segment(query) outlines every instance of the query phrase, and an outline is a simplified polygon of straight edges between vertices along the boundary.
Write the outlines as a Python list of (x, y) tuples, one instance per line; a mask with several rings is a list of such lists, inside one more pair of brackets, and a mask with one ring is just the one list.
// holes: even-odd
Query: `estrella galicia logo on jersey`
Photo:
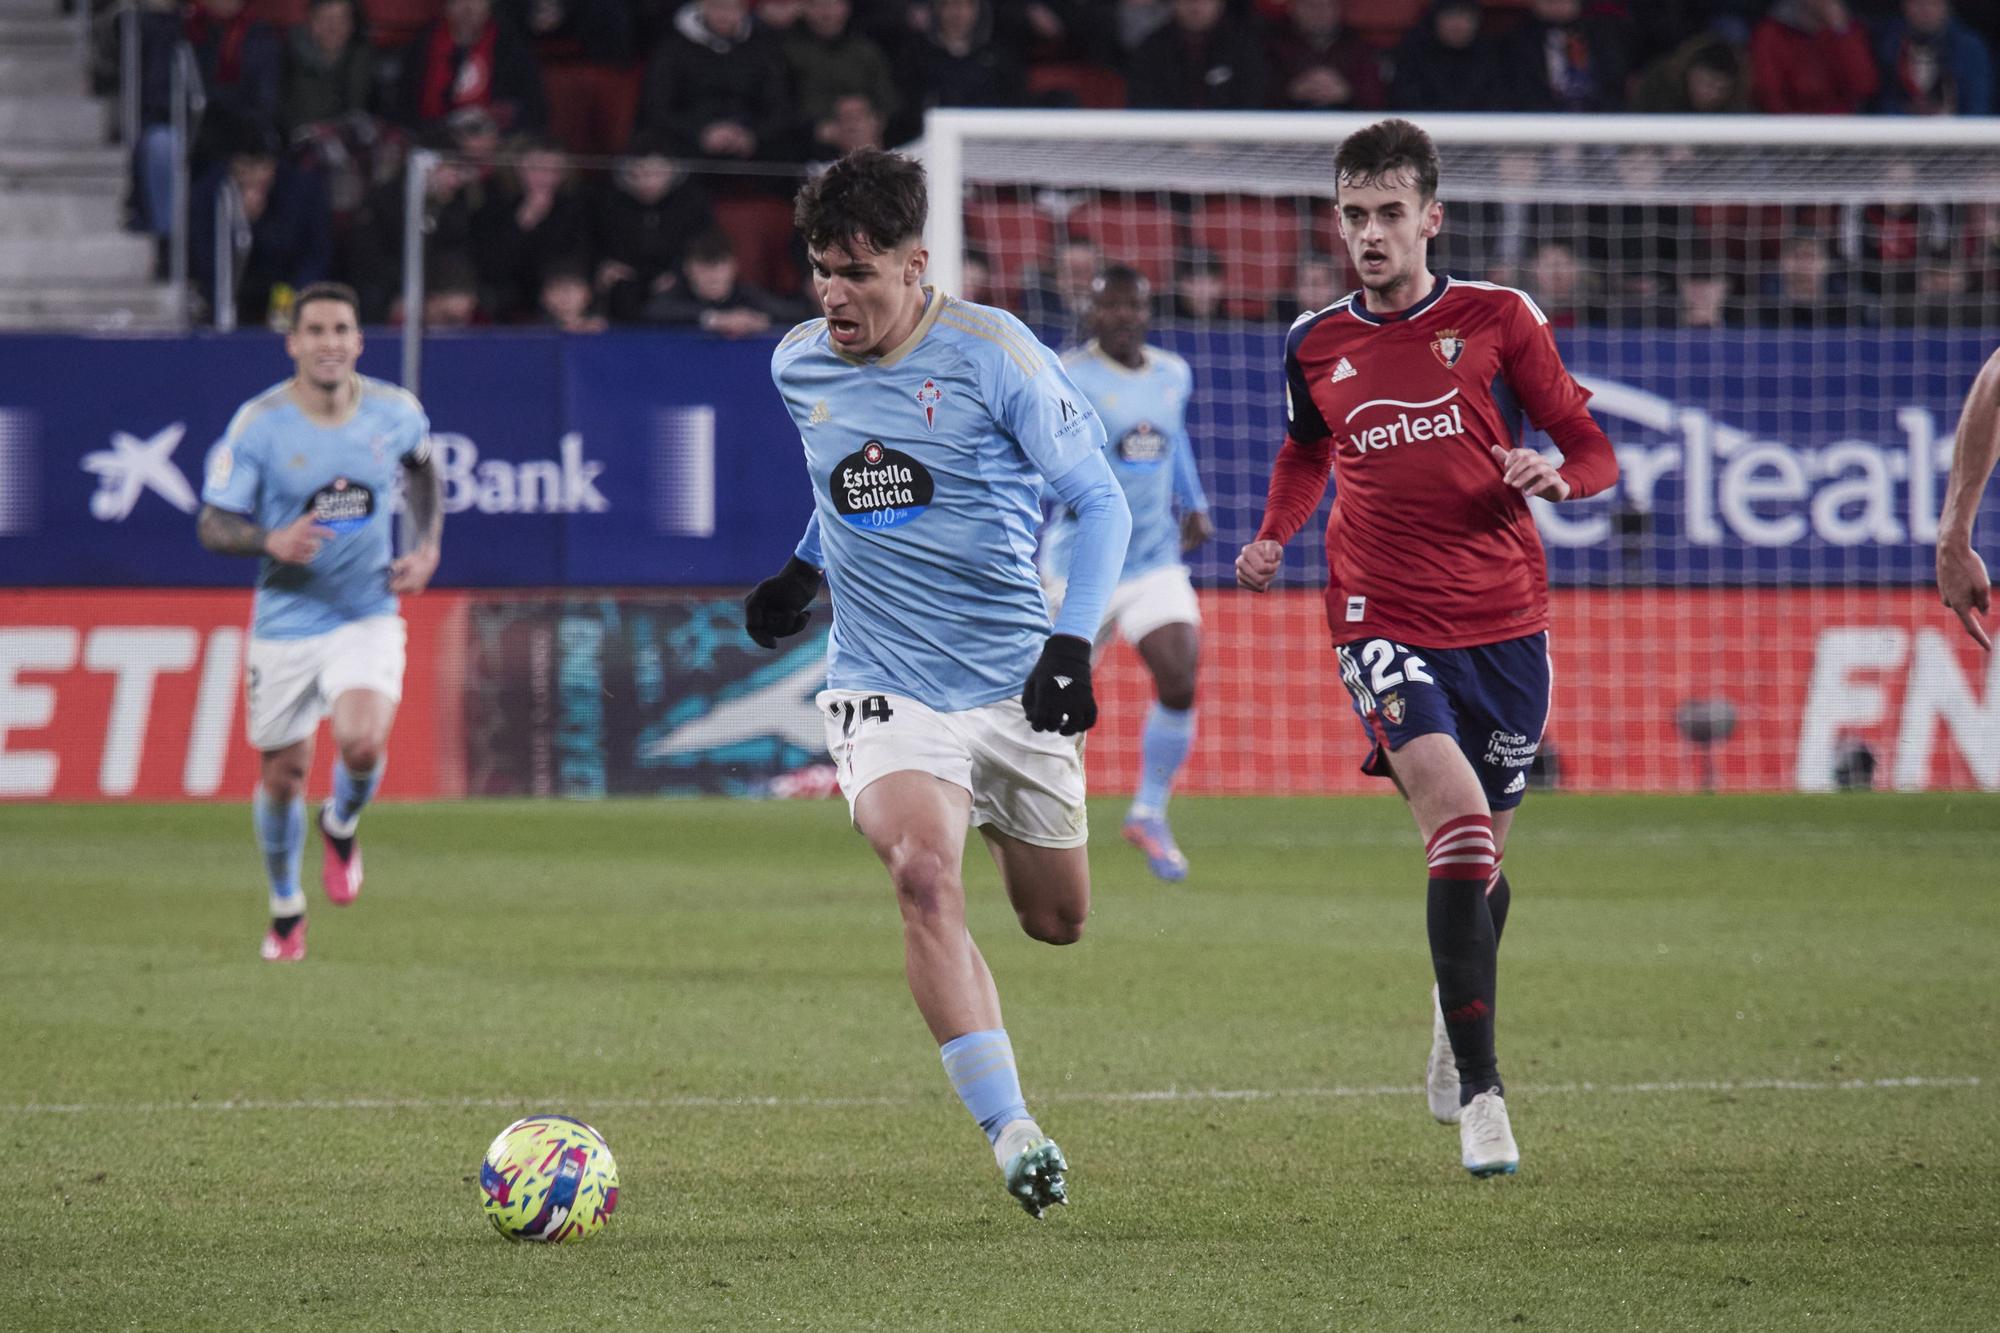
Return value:
[(365, 524), (374, 511), (375, 497), (371, 489), (339, 476), (329, 485), (314, 493), (307, 502), (306, 511), (312, 514), (316, 523), (342, 534), (352, 532)]
[(1116, 447), (1119, 458), (1128, 465), (1153, 466), (1163, 462), (1167, 452), (1167, 439), (1149, 422), (1142, 421), (1118, 440)]
[(915, 394), (916, 400), (923, 410), (927, 429), (935, 431), (937, 412), (943, 396), (942, 392), (932, 379), (927, 378)]
[(835, 465), (829, 479), (830, 498), (844, 522), (859, 529), (879, 530), (897, 527), (919, 518), (934, 498), (934, 481), (925, 467), (913, 458), (873, 440)]
[(1441, 361), (1448, 369), (1454, 368), (1465, 348), (1465, 342), (1456, 329), (1445, 329), (1431, 342), (1431, 348)]

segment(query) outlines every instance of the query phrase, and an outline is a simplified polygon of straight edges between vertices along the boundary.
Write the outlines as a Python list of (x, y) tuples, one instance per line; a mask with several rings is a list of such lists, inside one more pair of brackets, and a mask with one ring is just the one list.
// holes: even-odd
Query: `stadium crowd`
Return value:
[[(133, 223), (164, 239), (172, 223), (171, 73), (178, 48), (191, 52), (205, 105), (192, 149), (191, 268), (197, 294), (212, 292), (217, 262), (231, 263), (240, 321), (282, 317), (291, 292), (324, 277), (352, 282), (372, 323), (401, 319), (405, 156), (416, 145), (445, 154), (423, 197), (427, 319), (435, 325), (538, 324), (585, 332), (620, 323), (690, 325), (742, 336), (799, 318), (810, 305), (787, 203), (803, 174), (855, 147), (908, 141), (931, 106), (1070, 106), (1205, 109), (1991, 115), (1992, 47), (2000, 38), (2000, 0), (1101, 0), (180, 0), (142, 17), (141, 139), (134, 156)], [(1909, 201), (1790, 211), (1642, 205), (1453, 205), (1441, 247), (1446, 266), (1528, 286), (1559, 322), (1805, 327), (1866, 321), (1979, 320), (2000, 291), (2000, 216), (1923, 201), (1912, 187)], [(1053, 326), (1069, 321), (1080, 286), (1106, 257), (1140, 262), (1152, 277), (1169, 319), (1283, 319), (1352, 285), (1327, 213), (1288, 205), (1246, 230), (1218, 198), (1135, 200), (1111, 230), (1038, 202), (988, 192), (968, 201), (967, 292)], [(1616, 169), (1646, 171), (1653, 158), (1628, 151)], [(1146, 253), (1105, 253), (1156, 233)]]

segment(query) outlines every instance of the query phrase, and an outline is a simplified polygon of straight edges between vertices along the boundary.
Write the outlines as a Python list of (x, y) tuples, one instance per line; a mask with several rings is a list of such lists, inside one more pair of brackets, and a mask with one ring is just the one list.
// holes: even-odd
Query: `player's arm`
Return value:
[(1213, 534), (1213, 524), (1209, 515), (1209, 503), (1202, 485), (1190, 437), (1184, 427), (1176, 432), (1172, 461), (1174, 502), (1180, 515), (1181, 547), (1183, 552), (1190, 551), (1204, 542)]
[(230, 432), (211, 451), (205, 471), (202, 506), (197, 518), (197, 538), (203, 547), (218, 554), (238, 556), (267, 556), (287, 564), (309, 564), (332, 531), (316, 524), (308, 512), (279, 528), (265, 528), (249, 516), (255, 509), (261, 477), (260, 450), (233, 421)]
[(1285, 367), (1287, 392), (1287, 433), (1273, 466), (1264, 514), (1256, 538), (1241, 549), (1235, 567), (1238, 585), (1256, 592), (1267, 591), (1282, 567), (1283, 547), (1317, 511), (1330, 477), (1333, 457), (1333, 435), (1313, 399), (1293, 347), (1287, 347)]
[(2000, 458), (2000, 350), (1987, 360), (1968, 394), (1957, 429), (1951, 468), (1941, 513), (1936, 558), (1937, 584), (1942, 603), (1955, 613), (1973, 639), (1990, 652), (1992, 639), (1978, 615), (1991, 611), (1991, 584), (1985, 564), (1972, 545), (1972, 531), (1982, 496)]
[(779, 573), (760, 582), (745, 599), (745, 629), (751, 639), (768, 650), (777, 648), (777, 639), (799, 633), (811, 619), (809, 607), (820, 591), (824, 561), (820, 545), (818, 512), (813, 513), (791, 558)]
[(426, 421), (418, 446), (402, 458), (404, 473), (404, 499), (412, 535), (413, 548), (391, 563), (391, 591), (400, 594), (414, 594), (422, 592), (435, 573), (440, 558), (443, 517), (442, 500), (442, 479), (428, 440), (428, 425)]
[(1587, 409), (1589, 394), (1574, 379), (1563, 364), (1551, 330), (1538, 309), (1522, 299), (1510, 327), (1510, 339), (1502, 350), (1502, 372), (1535, 428), (1547, 433), (1565, 457), (1560, 467), (1533, 449), (1491, 447), (1505, 484), (1530, 496), (1555, 502), (1589, 497), (1607, 489), (1617, 480), (1618, 466), (1613, 445)]

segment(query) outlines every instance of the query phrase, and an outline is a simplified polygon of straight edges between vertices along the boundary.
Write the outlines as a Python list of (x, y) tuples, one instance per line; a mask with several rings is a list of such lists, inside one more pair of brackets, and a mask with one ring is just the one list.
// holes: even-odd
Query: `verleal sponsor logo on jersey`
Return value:
[(1163, 462), (1167, 452), (1167, 438), (1149, 422), (1142, 421), (1120, 438), (1115, 447), (1119, 457), (1125, 464), (1150, 467)]
[(1448, 369), (1454, 368), (1467, 345), (1457, 329), (1445, 329), (1431, 342), (1431, 349)]
[(369, 488), (344, 477), (338, 477), (329, 485), (315, 492), (308, 501), (306, 511), (312, 514), (316, 523), (343, 534), (351, 532), (363, 526), (374, 512), (375, 496)]
[(844, 458), (833, 468), (829, 478), (829, 495), (844, 522), (859, 529), (880, 530), (901, 526), (920, 517), (934, 498), (934, 481), (925, 466), (910, 456), (871, 439), (859, 451)]
[(1350, 431), (1347, 441), (1358, 454), (1382, 450), (1408, 443), (1452, 438), (1465, 433), (1458, 388), (1442, 396), (1421, 403), (1392, 399), (1375, 399), (1360, 404), (1347, 414), (1345, 424), (1352, 426), (1358, 417), (1375, 409), (1400, 409), (1393, 418), (1381, 424)]

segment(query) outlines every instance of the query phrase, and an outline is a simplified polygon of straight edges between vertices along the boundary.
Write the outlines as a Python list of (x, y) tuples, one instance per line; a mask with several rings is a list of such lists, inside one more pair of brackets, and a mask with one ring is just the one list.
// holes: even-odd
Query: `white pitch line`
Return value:
[[(512, 1109), (536, 1105), (568, 1105), (597, 1109), (839, 1109), (915, 1106), (937, 1099), (914, 1097), (810, 1097), (671, 1095), (636, 1097), (588, 1097), (496, 1098), (361, 1097), (280, 1099), (236, 1098), (211, 1101), (36, 1103), (0, 1105), (0, 1115), (158, 1114), (181, 1112), (376, 1111), (478, 1109)], [(1664, 1081), (1618, 1084), (1580, 1082), (1518, 1087), (1525, 1095), (1667, 1095), (1684, 1093), (1855, 1092), (1984, 1087), (1979, 1076), (1915, 1076), (1835, 1080), (1765, 1079)], [(1037, 1101), (1097, 1103), (1192, 1103), (1360, 1099), (1413, 1096), (1423, 1091), (1418, 1085), (1364, 1085), (1281, 1089), (1231, 1089), (1169, 1088), (1117, 1092), (1037, 1092)]]

